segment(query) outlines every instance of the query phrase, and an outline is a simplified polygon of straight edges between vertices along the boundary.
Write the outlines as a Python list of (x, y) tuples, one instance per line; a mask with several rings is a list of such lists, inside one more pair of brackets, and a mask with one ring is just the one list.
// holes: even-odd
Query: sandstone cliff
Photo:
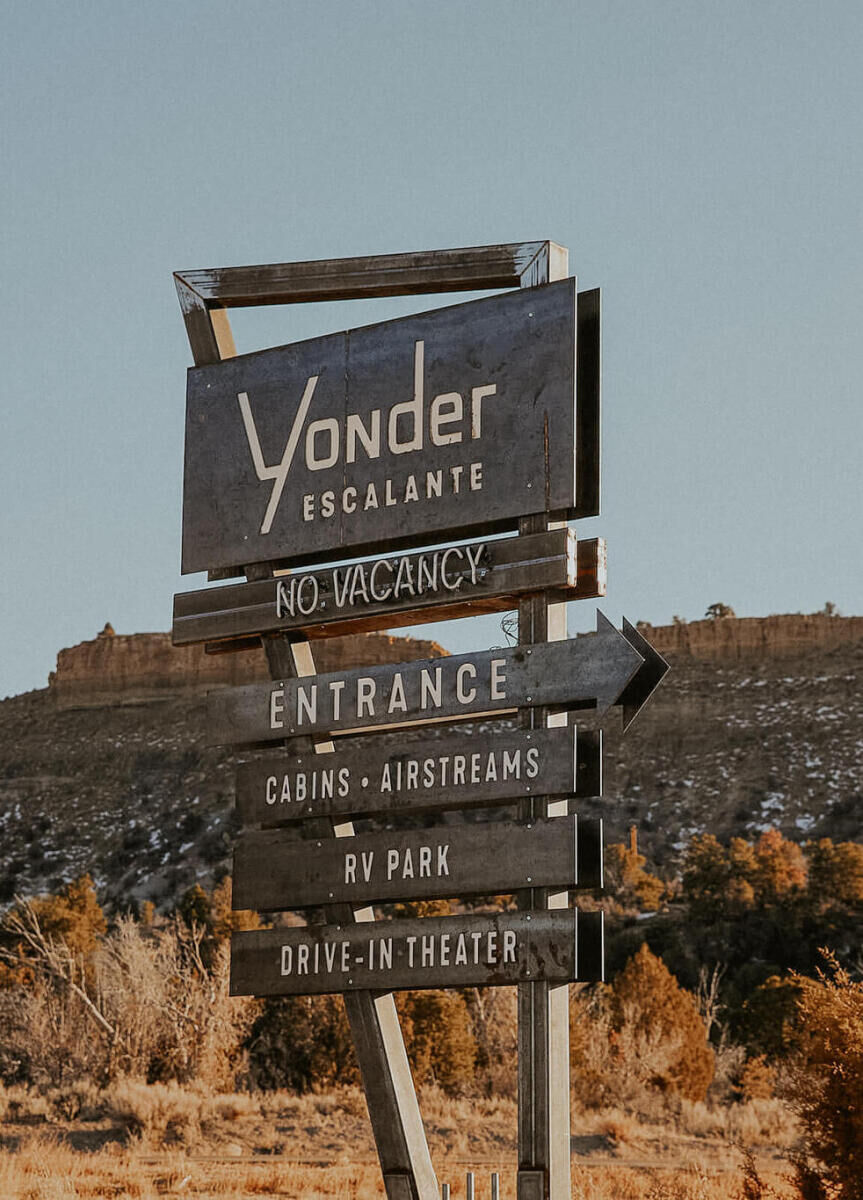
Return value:
[[(181, 695), (200, 694), (219, 686), (235, 686), (270, 679), (262, 648), (226, 654), (207, 655), (202, 646), (173, 647), (169, 633), (115, 634), (109, 624), (95, 639), (58, 651), (56, 670), (49, 677), (49, 688), (60, 708), (89, 708), (172, 699)], [(437, 657), (446, 653), (436, 642), (373, 633), (362, 636), (348, 636), (314, 643), (315, 663), (323, 671)]]
[(684, 656), (705, 660), (723, 660), (764, 659), (793, 657), (814, 649), (827, 650), (863, 640), (863, 617), (844, 617), (818, 613), (774, 615), (760, 618), (742, 618), (728, 617), (656, 626), (640, 621), (638, 628), (659, 653)]

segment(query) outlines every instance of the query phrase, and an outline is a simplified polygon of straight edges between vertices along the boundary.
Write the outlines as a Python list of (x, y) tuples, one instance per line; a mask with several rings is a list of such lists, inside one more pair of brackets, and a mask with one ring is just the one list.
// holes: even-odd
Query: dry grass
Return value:
[(34, 1137), (15, 1154), (0, 1151), (0, 1196), (16, 1200), (99, 1200), (110, 1196), (120, 1200), (147, 1200), (164, 1196), (195, 1197), (217, 1200), (260, 1196), (336, 1200), (371, 1200), (384, 1195), (375, 1163), (321, 1167), (269, 1159), (231, 1162), (203, 1161), (179, 1154), (163, 1156), (157, 1162), (131, 1150), (80, 1154), (50, 1139)]
[[(152, 1085), (124, 1079), (101, 1091), (86, 1084), (53, 1089), (44, 1096), (23, 1088), (0, 1089), (0, 1196), (35, 1200), (86, 1197), (210, 1197), (301, 1196), (368, 1200), (383, 1196), (363, 1094), (351, 1088), (301, 1096), (283, 1092), (215, 1095), (174, 1084)], [(761, 1100), (726, 1107), (684, 1103), (641, 1114), (619, 1107), (573, 1113), (573, 1200), (730, 1200), (743, 1195), (741, 1145), (758, 1155), (758, 1172), (775, 1188), (764, 1199), (795, 1195), (780, 1179), (797, 1131), (780, 1100)], [(490, 1171), (499, 1171), (504, 1200), (515, 1196), (516, 1108), (511, 1098), (454, 1099), (435, 1089), (425, 1089), (420, 1100), (438, 1178), (451, 1184), (453, 1200), (463, 1198), (465, 1170), (476, 1171), (478, 1200), (488, 1200)]]
[[(15, 1155), (0, 1151), (0, 1195), (11, 1200), (153, 1200), (157, 1197), (196, 1197), (200, 1200), (227, 1200), (263, 1196), (312, 1200), (380, 1200), (384, 1194), (376, 1164), (369, 1162), (320, 1166), (294, 1162), (267, 1160), (207, 1161), (178, 1154), (164, 1155), (155, 1161), (131, 1150), (81, 1155), (49, 1139), (34, 1137)], [(712, 1171), (696, 1164), (683, 1168), (647, 1168), (578, 1165), (573, 1168), (573, 1200), (730, 1200), (740, 1194), (741, 1171)], [(476, 1165), (477, 1200), (488, 1200), (490, 1170), (500, 1171), (502, 1198), (509, 1200), (515, 1195), (515, 1166), (511, 1163)], [(454, 1200), (464, 1195), (464, 1163), (442, 1161), (438, 1176), (451, 1182)], [(772, 1200), (792, 1200), (794, 1190), (775, 1172), (761, 1174)]]

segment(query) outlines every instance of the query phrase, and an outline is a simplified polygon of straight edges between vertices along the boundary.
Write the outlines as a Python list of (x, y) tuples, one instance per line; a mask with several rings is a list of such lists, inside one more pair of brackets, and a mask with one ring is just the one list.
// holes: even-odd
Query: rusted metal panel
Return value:
[(588, 546), (579, 559), (575, 532), (564, 529), (534, 538), (516, 538), (456, 545), (322, 568), (263, 581), (175, 594), (172, 640), (177, 645), (300, 628), (309, 636), (332, 636), (513, 609), (521, 594), (548, 590), (570, 599), (581, 598), (592, 578), (599, 587), (601, 569), (596, 550)]
[(292, 564), (400, 549), (424, 540), (480, 535), (514, 529), (523, 513), (546, 512), (567, 516), (587, 515), (576, 507), (576, 293), (573, 279), (244, 356), (190, 371), (188, 379), (183, 530), (183, 572), (267, 561)]
[(462, 248), (277, 264), (175, 271), (178, 292), (192, 293), (203, 308), (253, 306), (378, 297), (535, 286), (560, 277), (560, 263), (566, 276), (566, 249), (548, 240)]
[(597, 888), (602, 884), (601, 831), (597, 819), (579, 819), (573, 815), (522, 825), (509, 821), (417, 830), (395, 830), (358, 835), (349, 839), (311, 841), (297, 840), (294, 829), (247, 831), (239, 837), (234, 856), (233, 901), (235, 908), (262, 911), (284, 911), (342, 902), (360, 904), (508, 893), (529, 886)]
[(574, 726), (554, 729), (475, 731), (468, 737), (457, 732), (421, 740), (394, 744), (392, 739), (373, 738), (348, 746), (337, 745), (335, 753), (327, 756), (287, 753), (241, 763), (237, 768), (236, 795), (238, 812), (244, 824), (285, 822), (320, 816), (343, 817), (377, 813), (398, 814), (494, 806), (530, 793), (597, 796), (597, 751), (591, 731), (582, 735)]
[(231, 941), (231, 995), (263, 996), (324, 994), (359, 989), (380, 991), (453, 987), (510, 985), (535, 979), (560, 982), (599, 980), (602, 914), (561, 910), (518, 912), (403, 920), (362, 925), (335, 925), (236, 932)]
[(598, 614), (598, 634), (549, 645), (522, 646), (396, 665), (321, 674), (313, 680), (286, 680), (271, 684), (256, 684), (212, 692), (208, 699), (208, 733), (211, 744), (264, 742), (324, 731), (335, 733), (359, 729), (377, 729), (431, 721), (466, 718), (478, 713), (507, 712), (519, 706), (549, 706), (561, 711), (584, 707), (605, 708), (613, 702), (645, 660), (602, 615)]

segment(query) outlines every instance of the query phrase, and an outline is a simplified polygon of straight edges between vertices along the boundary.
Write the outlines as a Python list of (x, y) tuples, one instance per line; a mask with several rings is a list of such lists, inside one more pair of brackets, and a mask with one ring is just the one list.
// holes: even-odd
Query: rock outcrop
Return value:
[[(95, 708), (118, 704), (142, 703), (202, 693), (220, 686), (235, 686), (270, 679), (262, 648), (215, 655), (206, 654), (202, 646), (173, 647), (169, 633), (116, 634), (108, 624), (95, 639), (58, 651), (56, 670), (49, 677), (49, 686), (60, 708)], [(438, 657), (446, 653), (437, 643), (376, 633), (317, 641), (314, 645), (315, 663), (321, 671)]]
[(844, 617), (818, 613), (774, 615), (760, 618), (723, 617), (686, 623), (682, 621), (658, 627), (642, 621), (638, 628), (659, 653), (705, 660), (726, 660), (765, 659), (793, 657), (814, 649), (826, 650), (863, 640), (863, 617)]
[[(185, 694), (201, 694), (215, 687), (238, 685), (270, 679), (261, 648), (217, 655), (206, 654), (202, 646), (173, 647), (168, 633), (117, 635), (108, 623), (97, 638), (60, 651), (48, 685), (61, 708), (102, 707), (112, 704), (142, 703)], [(708, 661), (789, 658), (811, 650), (829, 650), (841, 645), (863, 641), (863, 617), (841, 617), (819, 613), (779, 615), (757, 618), (724, 617), (660, 626), (640, 623), (638, 627), (660, 654)], [(320, 671), (437, 657), (447, 653), (437, 642), (374, 633), (315, 641), (314, 658)]]

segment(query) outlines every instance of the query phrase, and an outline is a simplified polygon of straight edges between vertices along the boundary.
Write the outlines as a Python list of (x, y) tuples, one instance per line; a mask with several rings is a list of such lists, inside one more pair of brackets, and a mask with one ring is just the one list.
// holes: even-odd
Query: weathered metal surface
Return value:
[[(553, 1200), (566, 1200), (570, 1192), (569, 1147), (570, 1112), (569, 1099), (569, 1009), (567, 984), (545, 980), (521, 982), (518, 991), (518, 1163), (517, 1190), (520, 1200), (531, 1194), (532, 1182), (539, 1178)], [(519, 604), (519, 644), (526, 652), (538, 643), (549, 643), (545, 648), (551, 655), (567, 646), (566, 605), (549, 602), (546, 596), (525, 597)], [(531, 886), (518, 895), (519, 908), (530, 911), (541, 908), (556, 911), (567, 908), (568, 892)], [(559, 815), (562, 802), (545, 794), (526, 794), (518, 807), (521, 820), (532, 823), (543, 817)], [(519, 708), (519, 722), (525, 730), (537, 731), (562, 719), (551, 707), (530, 705)], [(542, 516), (523, 518), (519, 528), (522, 536), (537, 532), (545, 524)], [(565, 678), (567, 668), (560, 662), (557, 668)]]
[(602, 978), (602, 913), (559, 910), (400, 920), (362, 925), (343, 925), (247, 931), (232, 935), (230, 995), (266, 996), (350, 992), (356, 989), (381, 991), (451, 987), (511, 985), (531, 979), (592, 982)]
[(624, 618), (623, 623), (623, 634), (631, 644), (644, 658), (644, 665), (630, 681), (619, 698), (623, 711), (623, 729), (626, 730), (669, 670), (669, 665), (665, 660), (630, 622)]
[(593, 735), (570, 728), (473, 732), (469, 738), (456, 732), (420, 741), (395, 744), (388, 739), (365, 739), (363, 743), (337, 748), (330, 756), (288, 753), (241, 763), (237, 768), (236, 787), (237, 810), (244, 825), (293, 821), (318, 816), (344, 817), (383, 812), (394, 814), (493, 806), (529, 794), (592, 796), (601, 794), (597, 776), (599, 753)]
[(323, 731), (335, 732), (391, 727), (440, 719), (457, 719), (481, 713), (510, 711), (518, 706), (549, 706), (561, 711), (585, 707), (605, 708), (612, 704), (645, 660), (599, 612), (597, 635), (564, 641), (552, 646), (540, 644), (472, 653), (439, 659), (322, 674), (312, 681), (291, 680), (226, 689), (209, 694), (208, 733), (211, 744), (263, 742)]
[(516, 607), (520, 594), (548, 591), (570, 600), (605, 594), (604, 550), (596, 539), (580, 547), (572, 530), (564, 529), (533, 538), (516, 538), (458, 545), (294, 573), (269, 580), (175, 594), (172, 639), (177, 646), (301, 628), (308, 637), (335, 636), (508, 610)]
[(567, 516), (589, 515), (576, 508), (576, 290), (572, 279), (528, 291), (511, 293), (249, 355), (190, 371), (188, 379), (183, 527), (183, 572), (269, 560), (293, 564), (397, 549), (436, 537), (460, 537), (513, 529), (523, 513), (546, 512)]
[(342, 902), (360, 904), (508, 893), (530, 886), (597, 888), (602, 886), (601, 823), (596, 819), (579, 819), (574, 814), (524, 825), (508, 821), (439, 828), (384, 831), (336, 840), (298, 841), (293, 830), (247, 831), (239, 837), (234, 854), (233, 907), (261, 911), (284, 911)]
[(463, 248), (264, 265), (175, 271), (175, 279), (184, 316), (194, 305), (189, 296), (205, 311), (215, 306), (238, 307), (476, 290), (535, 286), (566, 275), (567, 250), (548, 240)]

